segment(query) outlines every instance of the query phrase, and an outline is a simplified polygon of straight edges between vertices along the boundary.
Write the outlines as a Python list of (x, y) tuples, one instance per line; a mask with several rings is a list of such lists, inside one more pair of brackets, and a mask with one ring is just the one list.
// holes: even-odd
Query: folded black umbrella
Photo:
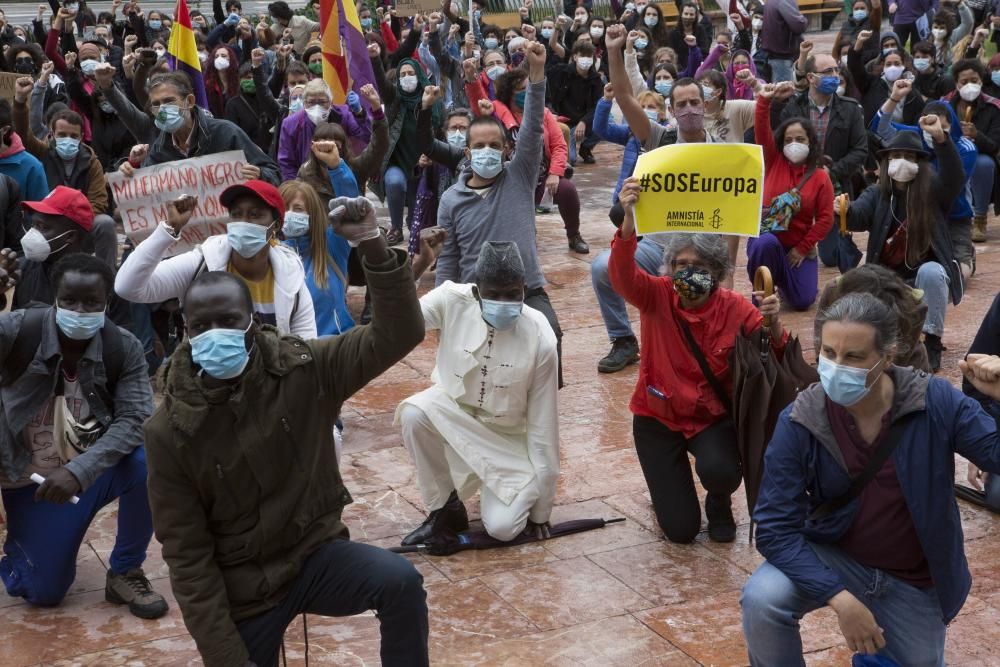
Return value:
[(990, 506), (986, 501), (986, 495), (983, 491), (979, 491), (973, 488), (957, 483), (954, 485), (956, 497), (976, 505), (987, 509), (995, 513), (999, 513), (995, 508)]
[[(433, 538), (431, 542), (424, 544), (388, 548), (395, 553), (426, 553), (437, 556), (447, 556), (461, 551), (489, 549), (520, 545), (540, 541), (537, 537), (526, 532), (509, 541), (502, 541), (492, 537), (483, 530), (472, 530), (459, 533), (449, 531)], [(607, 519), (580, 519), (563, 522), (550, 527), (550, 539), (601, 528), (608, 524), (622, 522), (626, 518)]]

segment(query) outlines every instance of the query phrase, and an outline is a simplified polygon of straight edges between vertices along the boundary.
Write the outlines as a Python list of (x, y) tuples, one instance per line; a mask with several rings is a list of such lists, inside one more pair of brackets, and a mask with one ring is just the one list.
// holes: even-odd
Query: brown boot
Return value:
[(987, 223), (985, 215), (976, 215), (973, 220), (973, 226), (971, 234), (971, 240), (976, 243), (982, 243), (987, 241), (986, 229)]

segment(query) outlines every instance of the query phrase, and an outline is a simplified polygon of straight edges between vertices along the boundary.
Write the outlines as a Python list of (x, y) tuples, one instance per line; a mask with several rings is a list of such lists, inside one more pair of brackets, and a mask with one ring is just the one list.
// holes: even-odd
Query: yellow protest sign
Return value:
[(634, 173), (643, 189), (636, 207), (636, 225), (638, 234), (664, 232), (713, 233), (756, 237), (759, 233), (764, 175), (762, 150), (760, 146), (749, 144), (671, 144), (643, 154), (638, 159)]

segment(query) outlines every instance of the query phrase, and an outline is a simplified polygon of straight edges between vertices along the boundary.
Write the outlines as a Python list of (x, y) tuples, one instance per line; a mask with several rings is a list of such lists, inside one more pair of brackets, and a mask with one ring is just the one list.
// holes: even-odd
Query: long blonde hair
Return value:
[(326, 234), (328, 222), (321, 200), (315, 189), (309, 184), (299, 179), (286, 181), (279, 186), (279, 191), (287, 208), (301, 194), (309, 219), (310, 250), (312, 258), (312, 268), (315, 284), (322, 289), (326, 289), (328, 285), (328, 263), (334, 262), (329, 254), (326, 241)]

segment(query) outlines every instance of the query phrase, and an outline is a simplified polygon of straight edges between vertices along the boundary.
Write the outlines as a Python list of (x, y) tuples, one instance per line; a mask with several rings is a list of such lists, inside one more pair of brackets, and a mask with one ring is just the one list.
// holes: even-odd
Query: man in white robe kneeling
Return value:
[(463, 502), (481, 488), (481, 518), (488, 535), (503, 541), (513, 540), (526, 530), (541, 538), (548, 537), (548, 523), (555, 496), (559, 465), (558, 411), (557, 406), (558, 374), (556, 338), (543, 313), (525, 305), (524, 267), (516, 243), (485, 242), (476, 263), (477, 281), (475, 285), (446, 282), (420, 299), (427, 330), (440, 330), (436, 367), (431, 377), (435, 385), (401, 402), (395, 420), (402, 425), (403, 443), (413, 458), (422, 498), (429, 514), (425, 522), (401, 541), (404, 546), (423, 544), (449, 531), (460, 532), (468, 528), (468, 516)]

